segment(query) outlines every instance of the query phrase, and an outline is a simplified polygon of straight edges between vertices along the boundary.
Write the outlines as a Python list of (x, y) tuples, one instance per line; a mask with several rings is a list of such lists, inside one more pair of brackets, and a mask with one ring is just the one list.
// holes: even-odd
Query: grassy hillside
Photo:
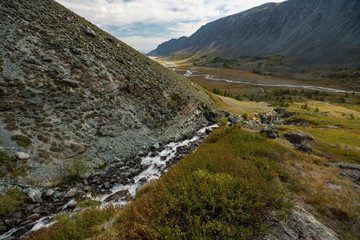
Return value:
[[(83, 239), (87, 238), (96, 239), (248, 239), (260, 237), (272, 231), (269, 221), (273, 216), (274, 209), (277, 217), (286, 218), (286, 209), (290, 209), (292, 204), (284, 199), (288, 199), (307, 208), (338, 232), (343, 239), (357, 239), (356, 222), (360, 215), (358, 195), (358, 191), (353, 188), (354, 184), (350, 180), (336, 177), (338, 170), (324, 165), (328, 159), (293, 151), (283, 140), (269, 140), (258, 134), (232, 127), (224, 127), (215, 131), (197, 151), (189, 155), (171, 169), (158, 181), (147, 184), (140, 190), (135, 201), (125, 208), (114, 211), (115, 219), (111, 226), (105, 229), (101, 227), (107, 220), (99, 224), (95, 222), (91, 227), (95, 231), (90, 233), (73, 227), (67, 221), (77, 222), (79, 218), (62, 217), (59, 224), (34, 235), (32, 239), (75, 239)], [(343, 188), (340, 192), (332, 188), (329, 183), (339, 184)], [(82, 216), (80, 223), (89, 222), (87, 218)], [(344, 191), (348, 194), (340, 193)]]

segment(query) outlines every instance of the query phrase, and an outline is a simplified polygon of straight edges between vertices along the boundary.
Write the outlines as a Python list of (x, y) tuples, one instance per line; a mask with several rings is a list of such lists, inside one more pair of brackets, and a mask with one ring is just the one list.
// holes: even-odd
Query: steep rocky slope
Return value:
[[(50, 185), (57, 182), (61, 176), (68, 174), (69, 159), (78, 157), (89, 170), (80, 173), (87, 175), (93, 173), (111, 163), (115, 163), (135, 154), (173, 139), (179, 139), (207, 124), (215, 119), (208, 107), (210, 103), (207, 95), (183, 77), (161, 66), (52, 0), (5, 0), (0, 3), (0, 114), (1, 177), (16, 177), (12, 181), (23, 181), (46, 185)], [(16, 152), (24, 152), (15, 158)]]
[(232, 58), (242, 56), (248, 56), (278, 54), (295, 58), (298, 64), (330, 64), (355, 63), (360, 60), (360, 2), (356, 0), (289, 0), (282, 3), (270, 3), (209, 23), (202, 27), (195, 33), (189, 37), (174, 39), (161, 44), (148, 55), (165, 56), (180, 51), (190, 54), (194, 53), (209, 54)]

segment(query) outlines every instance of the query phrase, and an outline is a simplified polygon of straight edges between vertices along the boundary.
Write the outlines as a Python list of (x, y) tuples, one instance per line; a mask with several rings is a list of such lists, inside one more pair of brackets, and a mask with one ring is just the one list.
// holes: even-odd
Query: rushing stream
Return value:
[[(213, 129), (219, 126), (216, 124), (200, 129), (192, 138), (177, 142), (172, 142), (166, 145), (157, 151), (150, 152), (145, 156), (141, 158), (141, 165), (146, 166), (143, 171), (136, 175), (130, 183), (124, 184), (116, 184), (109, 190), (107, 194), (102, 195), (99, 197), (93, 197), (90, 193), (86, 196), (94, 200), (101, 201), (104, 206), (110, 202), (113, 204), (123, 206), (130, 204), (126, 197), (129, 193), (134, 198), (139, 187), (148, 182), (158, 179), (162, 174), (166, 172), (168, 167), (175, 163), (175, 162), (189, 153), (196, 150), (198, 146), (202, 143)], [(63, 211), (44, 217), (36, 221), (31, 230), (26, 232), (22, 237), (28, 236), (30, 233), (45, 227), (48, 227), (56, 222), (55, 217), (66, 210), (68, 205), (76, 201), (76, 199), (72, 198), (62, 207)], [(15, 239), (14, 236), (21, 227), (15, 227), (0, 236), (0, 239)], [(108, 201), (114, 194), (128, 192), (116, 200)]]

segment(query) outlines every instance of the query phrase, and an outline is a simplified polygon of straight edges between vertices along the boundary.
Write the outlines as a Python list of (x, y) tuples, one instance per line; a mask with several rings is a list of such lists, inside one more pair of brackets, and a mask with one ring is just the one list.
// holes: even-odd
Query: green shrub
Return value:
[(47, 240), (54, 239), (65, 240), (82, 239), (86, 239), (95, 235), (101, 232), (101, 229), (94, 227), (99, 224), (104, 223), (110, 219), (117, 212), (117, 208), (111, 205), (103, 208), (95, 208), (97, 207), (88, 208), (75, 214), (70, 213), (58, 215), (56, 218), (58, 222), (53, 225), (49, 228), (45, 228), (33, 234), (27, 239)]
[(28, 148), (29, 144), (30, 146), (32, 142), (28, 137), (21, 135), (13, 135), (11, 138), (11, 140), (16, 141), (16, 143), (20, 146), (24, 148)]
[(179, 94), (175, 93), (171, 95), (171, 101), (175, 102), (176, 103), (177, 103), (179, 98)]
[(13, 188), (4, 194), (5, 195), (0, 196), (0, 215), (5, 215), (14, 212), (19, 209), (20, 209), (23, 204), (25, 203), (26, 197), (23, 193), (19, 192), (16, 188)]
[(84, 162), (85, 160), (83, 156), (79, 157), (67, 160), (65, 170), (66, 168), (66, 174), (60, 179), (59, 186), (65, 186), (73, 184), (81, 180), (82, 179), (81, 175), (89, 172), (89, 169)]
[(244, 112), (242, 115), (243, 119), (246, 120), (250, 117), (249, 116), (247, 112)]
[(223, 118), (219, 119), (219, 122), (220, 126), (225, 126), (229, 123), (228, 122), (227, 118)]
[(3, 164), (8, 162), (9, 160), (10, 162), (10, 158), (7, 152), (3, 151), (0, 151), (0, 163)]

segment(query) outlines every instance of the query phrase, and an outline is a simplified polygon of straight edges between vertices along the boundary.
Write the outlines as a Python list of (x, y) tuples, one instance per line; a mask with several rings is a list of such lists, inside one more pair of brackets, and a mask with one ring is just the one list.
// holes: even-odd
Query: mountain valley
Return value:
[(147, 57), (53, 0), (2, 0), (0, 7), (0, 239), (262, 239), (266, 240), (301, 239), (360, 239), (360, 209), (360, 40), (359, 2), (355, 0), (290, 0), (280, 3), (269, 3), (207, 24), (192, 35), (163, 43)]

